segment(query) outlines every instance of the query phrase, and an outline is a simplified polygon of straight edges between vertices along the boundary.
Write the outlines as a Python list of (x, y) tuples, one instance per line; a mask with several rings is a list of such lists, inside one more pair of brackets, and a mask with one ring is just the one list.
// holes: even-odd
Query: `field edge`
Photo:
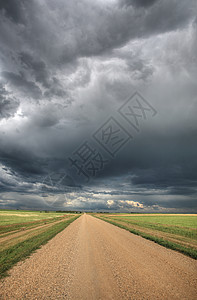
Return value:
[(93, 215), (94, 217), (107, 222), (118, 227), (122, 229), (124, 229), (134, 234), (142, 237), (149, 240), (154, 242), (169, 249), (174, 250), (196, 260), (197, 260), (197, 251), (187, 248), (183, 246), (161, 238), (156, 237), (140, 231), (135, 229), (128, 228), (128, 227), (111, 220)]
[(15, 265), (19, 262), (24, 260), (27, 258), (42, 246), (44, 245), (50, 240), (63, 230), (74, 221), (82, 215), (80, 214), (69, 219), (61, 222), (62, 223), (55, 224), (46, 231), (17, 244), (12, 247), (7, 249), (0, 252), (0, 279), (2, 279), (7, 276), (9, 276), (8, 271)]

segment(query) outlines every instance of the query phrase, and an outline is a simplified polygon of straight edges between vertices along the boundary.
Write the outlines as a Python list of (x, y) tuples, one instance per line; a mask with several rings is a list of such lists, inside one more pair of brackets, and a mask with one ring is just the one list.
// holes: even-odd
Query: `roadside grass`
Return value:
[(24, 220), (23, 219), (21, 223), (13, 223), (9, 225), (6, 225), (0, 226), (0, 237), (3, 236), (5, 236), (9, 234), (12, 234), (13, 230), (15, 232), (22, 230), (24, 230), (36, 227), (40, 225), (42, 225), (52, 223), (62, 219), (62, 218), (69, 217), (67, 218), (71, 217), (69, 215), (67, 216), (59, 216), (51, 218), (46, 219), (42, 219), (37, 221), (24, 222)]
[(40, 246), (45, 244), (58, 233), (62, 231), (64, 229), (72, 222), (77, 219), (80, 215), (75, 216), (71, 215), (70, 218), (67, 218), (58, 223), (53, 225), (48, 228), (43, 232), (37, 234), (32, 237), (28, 238), (27, 239), (12, 246), (7, 249), (0, 251), (0, 278), (4, 277), (8, 275), (7, 271), (14, 265), (18, 262), (25, 259), (26, 257), (30, 256), (30, 254), (40, 247)]
[[(55, 224), (62, 222), (61, 218), (60, 220), (54, 222), (32, 228), (10, 233), (6, 235), (2, 236), (0, 236), (0, 253), (3, 249), (4, 250), (13, 246), (16, 244), (26, 240), (27, 239), (37, 235), (47, 230), (52, 226)], [(65, 217), (64, 222), (66, 219)]]
[(148, 239), (168, 248), (178, 251), (182, 253), (195, 259), (197, 259), (197, 239), (196, 220), (196, 216), (178, 216), (180, 215), (172, 216), (168, 215), (162, 216), (155, 216), (141, 215), (136, 217), (132, 216), (124, 216), (118, 215), (114, 216), (98, 215), (93, 215), (99, 218), (112, 224), (129, 231), (144, 238)]
[[(161, 217), (161, 220), (159, 220), (159, 217), (144, 217), (142, 216), (137, 218), (133, 217), (116, 217), (112, 219), (115, 220), (120, 220), (123, 222), (130, 224), (136, 225), (143, 228), (149, 228), (153, 230), (156, 230), (170, 233), (180, 235), (191, 238), (197, 240), (197, 230), (195, 230), (197, 227), (197, 217), (190, 217), (194, 219), (192, 220), (188, 220), (189, 216), (184, 221), (184, 217), (180, 216), (181, 220), (179, 220), (179, 217), (172, 217), (173, 219), (171, 223), (171, 217)], [(192, 227), (187, 227), (189, 223)]]

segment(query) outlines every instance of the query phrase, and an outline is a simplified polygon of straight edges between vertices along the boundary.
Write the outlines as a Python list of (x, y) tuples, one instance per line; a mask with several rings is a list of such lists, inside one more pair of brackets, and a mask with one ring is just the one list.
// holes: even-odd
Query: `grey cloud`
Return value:
[(39, 87), (32, 81), (27, 80), (24, 75), (23, 73), (17, 74), (12, 72), (4, 71), (2, 73), (3, 78), (10, 84), (17, 88), (28, 96), (30, 96), (33, 98), (38, 99), (41, 97), (42, 93)]
[[(184, 1), (159, 1), (158, 5), (154, 5), (145, 15), (143, 10), (137, 10), (129, 7), (125, 10), (112, 3), (110, 9), (105, 5), (84, 0), (79, 7), (76, 0), (66, 5), (64, 1), (60, 1), (55, 5), (56, 11), (56, 19), (46, 17), (53, 12), (54, 6), (53, 1), (49, 1), (48, 6), (46, 3), (41, 7), (36, 0), (32, 5), (24, 3), (26, 9), (29, 13), (29, 17), (26, 21), (30, 28), (30, 32), (21, 33), (21, 37), (29, 51), (35, 52), (41, 59), (45, 58), (48, 62), (53, 63), (58, 67), (65, 63), (69, 63), (77, 58), (98, 55), (110, 50), (121, 46), (130, 40), (137, 38), (149, 37), (153, 34), (171, 31), (181, 27), (191, 20), (194, 16), (196, 5), (195, 1), (191, 1), (190, 6)], [(41, 68), (40, 64), (36, 66), (30, 62), (28, 57), (28, 63), (35, 68)], [(23, 45), (16, 45), (23, 52)], [(145, 1), (141, 1), (141, 4), (145, 5)], [(36, 11), (35, 16), (31, 11)], [(43, 68), (40, 74), (42, 78)], [(64, 23), (64, 27), (59, 25)]]
[(0, 11), (13, 21), (17, 23), (23, 23), (24, 21), (24, 1), (22, 0), (1, 0), (0, 3)]
[[(166, 209), (195, 209), (197, 179), (196, 140), (197, 134), (196, 111), (196, 75), (196, 1), (171, 0), (161, 1), (91, 1), (41, 1), (34, 1), (11, 1), (0, 1), (1, 18), (1, 33), (0, 62), (2, 71), (1, 75), (3, 84), (0, 89), (0, 161), (3, 166), (0, 177), (0, 202), (11, 207), (46, 207), (43, 198), (57, 196), (57, 206), (73, 208), (113, 210), (133, 210), (132, 201), (142, 203), (146, 209), (161, 210)], [(92, 135), (109, 117), (113, 116), (134, 135), (134, 139), (112, 159), (93, 139)], [(87, 183), (71, 166), (68, 159), (84, 140), (90, 141), (96, 149), (104, 153), (109, 162), (103, 170)], [(159, 113), (154, 119), (145, 120), (140, 128), (140, 133), (133, 132), (127, 121), (119, 116), (117, 109), (137, 89), (146, 97)], [(53, 190), (49, 182), (41, 189), (44, 180), (50, 173), (65, 172), (70, 176)], [(12, 118), (20, 106), (20, 115)], [(75, 184), (71, 192), (72, 179)]]
[(152, 6), (156, 1), (160, 1), (158, 0), (122, 0), (121, 3), (121, 5), (125, 5), (128, 6), (132, 5), (138, 7), (147, 7)]
[(20, 52), (20, 58), (21, 62), (25, 67), (30, 69), (35, 77), (36, 82), (41, 83), (44, 87), (49, 88), (50, 84), (49, 75), (47, 71), (46, 64), (42, 61), (35, 60), (30, 54), (22, 52), (21, 54)]
[(63, 98), (65, 103), (70, 103), (72, 101), (69, 96), (65, 89), (57, 78), (53, 77), (51, 80), (51, 83), (49, 89), (46, 90), (44, 94), (46, 96), (44, 97), (53, 98), (51, 97), (56, 96), (60, 98)]
[(64, 88), (61, 83), (57, 78), (52, 76), (49, 71), (49, 69), (44, 61), (36, 59), (31, 55), (28, 53), (23, 52), (19, 54), (20, 60), (20, 61), (22, 65), (34, 78), (37, 83), (42, 85), (46, 90), (44, 93), (45, 98), (46, 97), (51, 98), (54, 96), (67, 98), (67, 94)]
[(111, 55), (114, 55), (114, 57), (118, 57), (118, 58), (122, 59), (123, 62), (126, 62), (127, 66), (127, 69), (133, 79), (146, 81), (150, 79), (154, 72), (154, 67), (152, 63), (148, 62), (144, 59), (139, 57), (139, 53), (137, 53), (137, 54), (132, 51), (133, 50), (129, 48), (124, 51), (118, 50), (113, 51)]
[(7, 92), (3, 84), (0, 84), (0, 119), (7, 118), (5, 119), (12, 117), (16, 112), (19, 106), (19, 101), (15, 98), (13, 97), (12, 99), (9, 95), (9, 94), (8, 90)]

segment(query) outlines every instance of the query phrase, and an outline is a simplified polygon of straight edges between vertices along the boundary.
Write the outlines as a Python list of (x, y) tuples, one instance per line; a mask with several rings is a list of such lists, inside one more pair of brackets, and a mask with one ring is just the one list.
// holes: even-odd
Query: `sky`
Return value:
[(197, 0), (70, 0), (0, 0), (0, 208), (13, 209), (84, 210), (124, 212), (151, 212), (192, 213), (197, 212), (197, 45)]

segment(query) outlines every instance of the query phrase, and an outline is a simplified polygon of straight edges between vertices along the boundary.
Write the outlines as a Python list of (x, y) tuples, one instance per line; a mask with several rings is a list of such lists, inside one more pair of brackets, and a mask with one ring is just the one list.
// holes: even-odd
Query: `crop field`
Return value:
[(96, 214), (95, 216), (103, 220), (120, 227), (125, 229), (133, 233), (153, 241), (168, 248), (176, 250), (194, 258), (197, 259), (197, 214), (186, 215), (184, 214)]
[(64, 213), (49, 212), (39, 211), (32, 211), (12, 210), (0, 210), (0, 226), (14, 224), (18, 223), (22, 223), (34, 221), (37, 221), (45, 219), (58, 218), (66, 214)]
[(65, 228), (80, 215), (51, 212), (29, 211), (9, 210), (1, 210), (0, 213), (0, 277), (4, 276), (9, 269), (16, 263), (22, 259), (28, 256), (35, 250), (45, 243)]

